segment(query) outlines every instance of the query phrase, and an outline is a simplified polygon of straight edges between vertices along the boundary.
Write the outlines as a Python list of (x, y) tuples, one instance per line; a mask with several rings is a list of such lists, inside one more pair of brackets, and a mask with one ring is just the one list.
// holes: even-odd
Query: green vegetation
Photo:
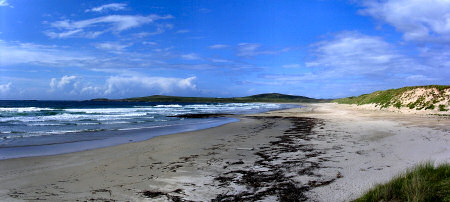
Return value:
[(447, 111), (449, 110), (445, 108), (445, 105), (439, 105), (439, 111)]
[[(355, 104), (359, 105), (368, 104), (375, 104), (381, 108), (386, 108), (390, 106), (393, 106), (397, 108), (405, 107), (409, 107), (411, 109), (434, 109), (434, 104), (439, 102), (445, 95), (445, 90), (450, 88), (450, 85), (431, 85), (427, 86), (417, 86), (405, 87), (397, 89), (392, 89), (381, 91), (377, 91), (373, 93), (369, 94), (364, 94), (360, 96), (356, 97), (352, 97), (344, 98), (334, 100), (332, 101), (341, 104)], [(419, 88), (433, 89), (431, 88), (437, 89), (438, 93), (436, 95), (433, 91), (430, 96), (432, 97), (430, 101), (425, 101), (427, 97), (421, 96), (411, 102), (407, 103), (403, 103), (400, 98), (403, 96), (407, 98), (412, 95), (405, 95), (405, 92)]]
[(394, 104), (394, 108), (395, 107), (399, 109), (402, 107), (402, 103), (398, 101)]
[(396, 177), (386, 184), (378, 185), (370, 190), (361, 197), (355, 200), (355, 202), (382, 201), (437, 201), (450, 201), (450, 164), (443, 164), (435, 168), (430, 162), (419, 165)]
[(321, 102), (326, 102), (330, 100), (322, 99), (315, 99), (302, 96), (287, 95), (275, 93), (269, 93), (267, 94), (260, 94), (251, 96), (243, 97), (223, 98), (201, 97), (184, 97), (172, 96), (156, 95), (144, 97), (129, 98), (123, 99), (117, 99), (111, 100), (103, 98), (95, 99), (91, 101), (114, 101), (137, 102), (174, 102), (207, 103), (235, 103), (258, 102), (274, 102), (287, 103), (300, 102), (304, 103)]
[(426, 108), (425, 107), (426, 110), (431, 109), (432, 110), (436, 107), (432, 104), (430, 105)]

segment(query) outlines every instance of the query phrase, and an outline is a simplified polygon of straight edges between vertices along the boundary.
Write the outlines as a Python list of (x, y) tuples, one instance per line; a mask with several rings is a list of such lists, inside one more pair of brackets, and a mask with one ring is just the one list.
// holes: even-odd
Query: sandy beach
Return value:
[(34, 157), (4, 160), (0, 161), (0, 201), (31, 200), (72, 201), (180, 201), (230, 201), (241, 200), (290, 201), (348, 201), (354, 199), (375, 184), (385, 182), (400, 172), (420, 162), (431, 161), (437, 164), (450, 161), (450, 116), (431, 116), (420, 114), (406, 114), (384, 111), (376, 111), (357, 108), (349, 105), (327, 104), (307, 104), (305, 108), (297, 108), (254, 115), (236, 116), (241, 121), (203, 130), (156, 137), (146, 141), (80, 152), (52, 156)]

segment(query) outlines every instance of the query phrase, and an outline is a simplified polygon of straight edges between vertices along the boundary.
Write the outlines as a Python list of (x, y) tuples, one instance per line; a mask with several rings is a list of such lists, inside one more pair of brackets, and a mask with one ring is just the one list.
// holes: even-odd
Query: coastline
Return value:
[(232, 118), (216, 117), (218, 118), (210, 118), (199, 121), (180, 124), (176, 124), (167, 126), (152, 126), (147, 128), (143, 128), (131, 130), (101, 131), (94, 134), (81, 134), (83, 133), (73, 134), (73, 136), (82, 135), (89, 135), (90, 138), (70, 140), (66, 142), (40, 145), (33, 145), (13, 147), (0, 147), (0, 160), (19, 158), (55, 155), (92, 150), (135, 142), (145, 141), (158, 136), (167, 135), (185, 132), (207, 129), (238, 121), (238, 119)]
[[(356, 110), (344, 105), (330, 104), (306, 104), (306, 108), (297, 108), (236, 117), (242, 121), (202, 130), (155, 137), (150, 140), (79, 152), (59, 155), (0, 160), (0, 200), (35, 200), (39, 199), (60, 200), (141, 200), (148, 199), (165, 201), (178, 198), (189, 200), (234, 199), (238, 197), (252, 199), (276, 199), (276, 195), (263, 191), (268, 190), (291, 197), (323, 201), (335, 200), (340, 201), (353, 199), (376, 183), (384, 182), (405, 169), (417, 163), (428, 160), (439, 162), (450, 162), (450, 123), (447, 117), (424, 117), (383, 112), (360, 110)], [(287, 195), (285, 191), (296, 194)]]
[(61, 154), (105, 147), (121, 144), (146, 140), (156, 136), (192, 131), (213, 127), (238, 120), (229, 116), (233, 114), (239, 115), (249, 113), (259, 113), (273, 110), (291, 108), (296, 106), (285, 104), (259, 103), (213, 103), (195, 104), (171, 103), (134, 103), (112, 102), (99, 104), (94, 102), (85, 102), (81, 103), (70, 101), (41, 101), (41, 104), (31, 103), (3, 103), (6, 107), (0, 109), (1, 113), (0, 152), (0, 159), (4, 159)]

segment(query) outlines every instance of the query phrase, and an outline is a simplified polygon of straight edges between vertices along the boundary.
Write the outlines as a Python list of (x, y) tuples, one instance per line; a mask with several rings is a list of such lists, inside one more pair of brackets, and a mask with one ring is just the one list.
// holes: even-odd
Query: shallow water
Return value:
[(115, 145), (133, 141), (142, 141), (155, 136), (202, 129), (217, 126), (237, 120), (226, 118), (191, 119), (168, 116), (184, 114), (215, 113), (234, 114), (255, 113), (287, 108), (298, 107), (294, 105), (256, 103), (153, 103), (131, 102), (103, 102), (81, 101), (0, 101), (0, 159), (57, 154)]

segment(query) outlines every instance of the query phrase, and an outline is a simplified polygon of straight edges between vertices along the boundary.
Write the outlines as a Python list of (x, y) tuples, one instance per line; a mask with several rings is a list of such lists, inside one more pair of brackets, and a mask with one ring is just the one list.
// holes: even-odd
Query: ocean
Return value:
[(145, 140), (157, 136), (203, 129), (217, 126), (233, 122), (238, 120), (231, 118), (208, 118), (198, 119), (171, 117), (175, 115), (188, 114), (218, 113), (223, 114), (249, 114), (296, 107), (299, 105), (258, 103), (178, 103), (122, 102), (75, 101), (0, 101), (0, 159), (4, 159), (35, 156), (51, 155), (92, 149)]

